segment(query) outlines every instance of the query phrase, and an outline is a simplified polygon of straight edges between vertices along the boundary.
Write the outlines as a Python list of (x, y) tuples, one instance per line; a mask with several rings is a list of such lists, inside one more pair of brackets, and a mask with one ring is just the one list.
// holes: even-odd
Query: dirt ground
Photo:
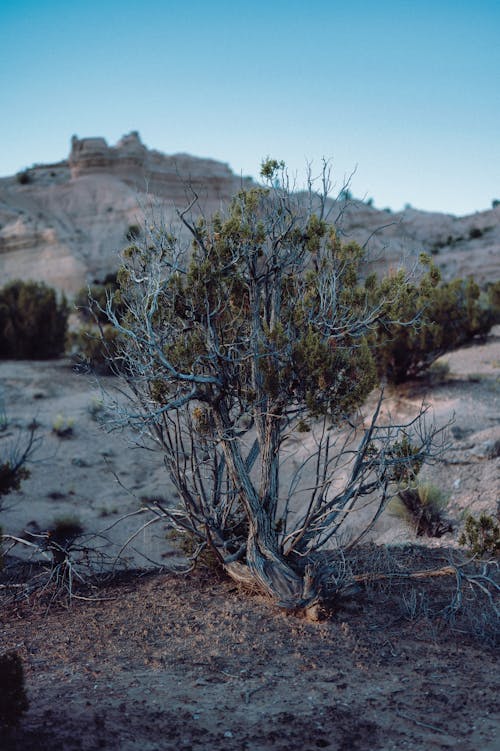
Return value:
[(466, 634), (461, 622), (451, 626), (428, 609), (411, 607), (411, 591), (430, 608), (449, 601), (449, 582), (433, 580), (402, 593), (401, 588), (372, 588), (343, 603), (325, 620), (314, 624), (279, 611), (263, 596), (244, 591), (202, 569), (184, 578), (163, 574), (126, 576), (107, 586), (86, 593), (91, 600), (74, 600), (70, 608), (54, 607), (47, 612), (46, 604), (35, 597), (4, 608), (1, 617), (2, 646), (15, 648), (24, 660), (30, 707), (20, 727), (0, 740), (0, 748), (19, 751), (116, 749), (122, 751), (166, 749), (251, 749), (256, 751), (327, 748), (332, 750), (397, 749), (444, 749), (492, 751), (498, 747), (500, 672), (492, 643)]
[[(47, 606), (51, 590), (33, 591), (14, 603), (11, 588), (0, 589), (0, 651), (15, 649), (24, 662), (30, 707), (18, 729), (0, 732), (0, 751), (29, 751), (207, 749), (260, 751), (327, 748), (336, 751), (375, 749), (455, 749), (459, 751), (494, 751), (500, 734), (498, 647), (498, 626), (476, 589), (466, 588), (463, 615), (455, 619), (450, 609), (455, 583), (449, 576), (402, 586), (372, 585), (346, 600), (317, 624), (283, 613), (258, 593), (247, 593), (203, 567), (184, 578), (167, 573), (128, 572), (78, 592), (70, 606)], [(94, 531), (137, 509), (143, 496), (172, 493), (157, 457), (126, 446), (126, 437), (103, 433), (95, 419), (100, 394), (88, 380), (76, 377), (66, 361), (54, 363), (1, 363), (0, 376), (8, 417), (0, 440), (15, 440), (16, 430), (36, 418), (44, 439), (38, 460), (20, 493), (10, 496), (0, 522), (8, 534), (20, 534), (31, 522), (43, 531), (55, 516), (76, 512), (86, 530)], [(464, 510), (496, 512), (500, 496), (500, 460), (497, 443), (500, 438), (500, 332), (498, 328), (487, 342), (448, 355), (449, 373), (434, 385), (413, 385), (389, 396), (388, 408), (405, 417), (425, 398), (439, 424), (455, 414), (444, 464), (429, 469), (429, 477), (450, 494), (448, 512), (454, 530), (421, 548), (411, 529), (388, 513), (373, 534), (379, 548), (367, 547), (359, 570), (384, 564), (374, 554), (392, 544), (396, 565), (403, 569), (441, 566), (455, 554)], [(74, 421), (69, 437), (58, 438), (51, 429), (59, 414)], [(143, 540), (143, 550), (161, 557), (163, 534)], [(9, 557), (4, 582), (21, 563)]]

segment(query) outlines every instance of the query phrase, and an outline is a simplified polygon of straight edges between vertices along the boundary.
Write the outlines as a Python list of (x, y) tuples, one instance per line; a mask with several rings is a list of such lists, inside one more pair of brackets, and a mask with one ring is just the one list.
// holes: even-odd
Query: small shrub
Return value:
[(500, 206), (500, 200), (496, 199), (493, 199), (492, 202), (492, 209), (494, 209)]
[(79, 367), (87, 369), (100, 375), (110, 375), (116, 372), (117, 358), (119, 354), (119, 334), (111, 325), (103, 325), (99, 327), (90, 325), (85, 325), (72, 335), (71, 342), (74, 357), (78, 361)]
[(474, 518), (471, 514), (467, 516), (464, 529), (459, 539), (459, 544), (467, 548), (470, 554), (480, 557), (500, 556), (500, 526), (499, 522), (489, 515), (482, 512), (478, 519)]
[[(406, 283), (402, 294), (395, 292), (391, 303), (385, 310), (372, 336), (372, 346), (380, 376), (395, 385), (418, 376), (429, 368), (434, 361), (444, 354), (460, 347), (477, 336), (484, 337), (495, 323), (499, 314), (492, 300), (498, 292), (495, 287), (491, 295), (483, 293), (473, 279), (457, 279), (448, 283), (441, 283), (439, 270), (426, 257), (423, 261), (430, 266), (418, 284)], [(370, 276), (366, 282), (368, 292), (375, 300), (392, 295), (391, 289), (404, 282), (404, 271), (400, 271), (380, 284)], [(398, 323), (387, 323), (385, 316)]]
[(75, 541), (83, 532), (83, 527), (79, 520), (75, 517), (62, 517), (56, 518), (47, 533), (47, 549), (51, 552), (54, 566), (64, 562), (68, 559), (71, 546)]
[(433, 385), (438, 385), (444, 383), (448, 380), (450, 373), (450, 367), (448, 362), (439, 361), (441, 362), (435, 362), (430, 366), (428, 371), (427, 376), (429, 383)]
[(0, 289), (0, 358), (25, 359), (48, 359), (56, 357), (64, 352), (67, 326), (68, 308), (65, 296), (58, 302), (55, 290), (42, 283), (16, 280)]
[(74, 434), (73, 433), (74, 419), (72, 418), (66, 418), (63, 414), (58, 414), (53, 422), (52, 428), (52, 432), (56, 435), (61, 438), (67, 438)]
[(500, 280), (487, 285), (486, 288), (483, 299), (483, 305), (485, 306), (492, 321), (492, 325), (500, 324)]
[(0, 726), (9, 727), (17, 725), (20, 721), (23, 714), (28, 709), (28, 702), (24, 682), (24, 673), (23, 666), (20, 656), (15, 652), (11, 651), (0, 655)]
[(138, 239), (141, 235), (141, 230), (140, 226), (136, 224), (131, 224), (128, 228), (125, 235), (128, 242), (133, 242)]
[(21, 481), (28, 478), (30, 473), (24, 466), (18, 466), (18, 463), (8, 460), (0, 463), (0, 499), (5, 495), (11, 492), (19, 489)]
[(17, 173), (16, 178), (19, 184), (23, 185), (30, 184), (32, 181), (32, 177), (30, 172), (27, 168)]
[(204, 567), (214, 572), (220, 572), (222, 569), (221, 559), (217, 556), (214, 550), (206, 544), (201, 544), (190, 532), (179, 532), (173, 530), (166, 534), (166, 539), (168, 540), (183, 552), (187, 558), (192, 560), (198, 566)]
[(93, 397), (87, 409), (89, 415), (91, 419), (98, 422), (105, 416), (106, 410), (103, 400), (96, 397)]
[(469, 238), (472, 239), (477, 239), (483, 236), (483, 230), (480, 230), (482, 229), (476, 227), (472, 227), (469, 232)]
[(103, 281), (94, 280), (94, 283), (89, 287), (83, 287), (76, 293), (74, 304), (77, 309), (79, 317), (85, 322), (96, 322), (104, 324), (108, 324), (108, 318), (106, 313), (106, 309), (109, 301), (113, 301), (113, 307), (118, 313), (119, 307), (115, 300), (116, 296), (117, 286), (116, 273), (106, 275)]
[(400, 490), (396, 499), (391, 505), (393, 513), (404, 516), (414, 528), (417, 536), (440, 537), (452, 529), (451, 524), (444, 518), (443, 514), (448, 502), (448, 497), (436, 486), (429, 483), (421, 483)]

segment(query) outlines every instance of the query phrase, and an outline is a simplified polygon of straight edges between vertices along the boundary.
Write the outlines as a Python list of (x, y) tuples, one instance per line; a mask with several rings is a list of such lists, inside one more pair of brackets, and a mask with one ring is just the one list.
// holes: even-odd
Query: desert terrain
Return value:
[[(498, 650), (500, 628), (494, 607), (479, 586), (464, 583), (462, 602), (458, 602), (455, 576), (405, 579), (410, 570), (436, 569), (464, 559), (459, 540), (466, 513), (500, 515), (500, 326), (496, 326), (487, 338), (444, 356), (435, 375), (386, 392), (385, 412), (402, 421), (413, 417), (424, 402), (437, 426), (449, 424), (443, 461), (422, 470), (422, 478), (440, 489), (447, 500), (444, 516), (451, 530), (439, 538), (418, 537), (413, 526), (390, 506), (346, 563), (349, 574), (398, 572), (398, 578), (374, 578), (352, 589), (315, 623), (282, 611), (259, 592), (241, 589), (204, 561), (187, 575), (179, 573), (187, 564), (162, 520), (149, 526), (148, 500), (177, 503), (160, 455), (130, 432), (110, 431), (107, 398), (118, 385), (113, 377), (96, 378), (81, 371), (69, 356), (51, 362), (4, 361), (0, 363), (0, 449), (21, 447), (30, 428), (38, 442), (20, 490), (1, 500), (0, 521), (5, 536), (5, 564), (0, 576), (0, 652), (16, 650), (24, 664), (29, 707), (18, 728), (0, 730), (0, 751), (157, 751), (174, 749), (223, 751), (444, 749), (494, 751), (500, 732)], [(147, 150), (134, 132), (111, 148), (101, 139), (73, 139), (69, 159), (28, 169), (25, 176), (0, 179), (0, 272), (3, 282), (16, 277), (43, 280), (71, 296), (78, 288), (115, 270), (130, 227), (140, 226), (149, 210), (158, 210), (167, 223), (186, 202), (186, 183), (199, 187), (202, 204), (209, 213), (226, 201), (242, 181), (223, 164), (182, 155), (169, 157)], [(405, 256), (411, 265), (423, 249), (430, 252), (446, 278), (473, 273), (481, 283), (500, 278), (500, 206), (465, 218), (407, 210), (395, 216), (363, 202), (331, 201), (332, 219), (341, 214), (343, 236), (369, 244), (375, 263), (386, 268)], [(39, 546), (59, 519), (71, 519), (81, 527), (74, 549), (77, 564), (69, 593), (51, 579), (51, 556)], [(296, 436), (293, 451), (307, 453), (310, 437)], [(487, 576), (496, 577), (499, 570), (491, 563)], [(359, 516), (348, 533), (366, 520)]]
[[(498, 622), (475, 592), (467, 590), (463, 616), (446, 617), (455, 586), (449, 577), (403, 586), (369, 586), (346, 600), (317, 624), (281, 612), (260, 593), (244, 591), (203, 564), (185, 577), (170, 571), (183, 563), (159, 524), (140, 534), (122, 554), (129, 562), (110, 577), (109, 560), (140, 524), (142, 517), (130, 516), (113, 526), (120, 517), (140, 510), (143, 498), (173, 498), (159, 455), (137, 448), (132, 436), (108, 432), (100, 422), (102, 391), (90, 376), (77, 373), (69, 359), (52, 362), (2, 362), (0, 384), (5, 401), (7, 425), (0, 438), (7, 442), (35, 419), (42, 441), (21, 491), (10, 496), (1, 521), (6, 533), (21, 537), (27, 530), (43, 532), (59, 517), (76, 516), (83, 526), (83, 541), (101, 546), (104, 557), (92, 561), (109, 573), (84, 587), (75, 584), (76, 599), (50, 604), (50, 588), (27, 588), (20, 598), (8, 584), (17, 581), (30, 550), (17, 545), (4, 570), (0, 629), (2, 650), (16, 649), (24, 661), (30, 707), (21, 725), (0, 739), (1, 749), (263, 749), (483, 749), (498, 747)], [(438, 539), (417, 538), (408, 523), (387, 512), (371, 534), (376, 547), (366, 546), (351, 563), (353, 570), (384, 570), (383, 555), (393, 556), (401, 570), (438, 567), (454, 559), (464, 512), (497, 514), (500, 491), (499, 441), (500, 333), (498, 326), (486, 340), (448, 355), (449, 371), (440, 383), (414, 383), (388, 396), (387, 409), (403, 417), (416, 410), (423, 399), (432, 406), (437, 424), (454, 416), (445, 463), (429, 468), (429, 478), (450, 495), (446, 513), (453, 531)], [(54, 434), (53, 425), (62, 422), (72, 428), (65, 437)]]
[[(11, 177), (0, 178), (0, 276), (5, 282), (17, 278), (44, 281), (71, 296), (83, 286), (116, 271), (119, 264), (119, 253), (127, 243), (130, 230), (143, 227), (144, 223), (161, 222), (167, 226), (178, 224), (177, 210), (184, 210), (191, 202), (194, 190), (198, 198), (198, 209), (208, 216), (224, 207), (236, 192), (253, 184), (251, 179), (233, 173), (226, 164), (183, 154), (166, 155), (144, 146), (138, 133), (132, 131), (112, 147), (102, 138), (72, 138), (69, 157), (51, 165), (35, 165)], [(385, 270), (403, 263), (413, 267), (422, 251), (430, 253), (446, 280), (473, 274), (480, 285), (500, 278), (500, 205), (464, 217), (416, 210), (409, 206), (398, 214), (358, 197), (346, 197), (343, 181), (333, 170), (331, 177), (331, 196), (326, 205), (329, 220), (335, 222), (342, 239), (355, 241), (368, 248), (374, 269)]]

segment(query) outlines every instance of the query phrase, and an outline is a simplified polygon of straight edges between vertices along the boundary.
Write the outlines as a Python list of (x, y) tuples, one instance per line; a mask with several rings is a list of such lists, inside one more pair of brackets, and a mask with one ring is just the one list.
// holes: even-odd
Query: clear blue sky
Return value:
[(113, 144), (123, 133), (138, 129), (145, 144), (168, 153), (185, 152), (226, 161), (237, 173), (257, 175), (261, 159), (268, 155), (284, 160), (301, 181), (307, 159), (319, 167), (322, 156), (332, 157), (338, 182), (357, 166), (352, 188), (357, 196), (373, 197), (377, 206), (399, 209), (407, 202), (418, 208), (464, 214), (490, 207), (492, 198), (500, 198), (500, 0), (366, 0), (243, 0), (73, 0), (0, 0), (0, 175), (11, 174), (35, 162), (55, 161), (67, 157), (71, 135), (104, 137)]

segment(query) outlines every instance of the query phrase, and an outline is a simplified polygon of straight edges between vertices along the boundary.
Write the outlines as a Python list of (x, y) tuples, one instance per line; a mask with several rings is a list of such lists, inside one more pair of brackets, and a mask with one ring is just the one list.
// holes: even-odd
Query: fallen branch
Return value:
[(410, 573), (404, 572), (378, 573), (368, 573), (353, 576), (353, 580), (357, 583), (361, 584), (369, 582), (387, 580), (391, 580), (395, 578), (408, 579), (419, 579), (451, 575), (455, 576), (457, 571), (456, 567), (450, 566), (446, 566), (439, 569), (428, 569)]

